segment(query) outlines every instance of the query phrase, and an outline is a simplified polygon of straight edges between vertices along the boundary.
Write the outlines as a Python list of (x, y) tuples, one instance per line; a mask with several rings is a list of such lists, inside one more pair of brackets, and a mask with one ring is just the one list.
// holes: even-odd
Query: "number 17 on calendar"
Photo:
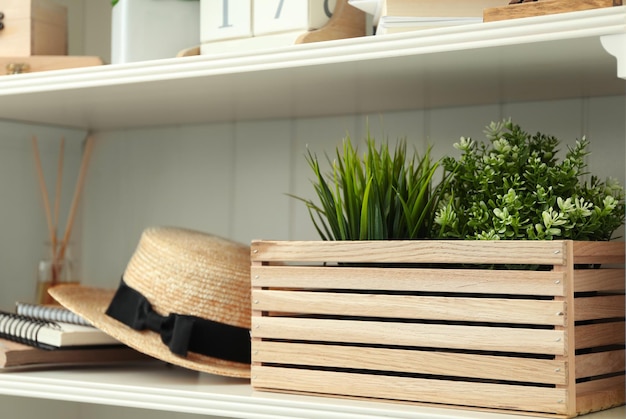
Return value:
[(233, 39), (270, 35), (298, 31), (308, 31), (321, 28), (328, 22), (335, 7), (336, 0), (201, 0), (201, 38), (203, 43)]

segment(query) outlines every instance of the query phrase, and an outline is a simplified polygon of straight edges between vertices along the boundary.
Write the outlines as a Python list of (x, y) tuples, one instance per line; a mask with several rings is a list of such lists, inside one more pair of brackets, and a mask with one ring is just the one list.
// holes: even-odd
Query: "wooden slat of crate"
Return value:
[(401, 372), (442, 376), (465, 377), (479, 379), (499, 380), (562, 385), (566, 383), (565, 362), (556, 360), (522, 357), (429, 351), (374, 347), (350, 346), (253, 340), (251, 349), (255, 355), (255, 361), (262, 363), (324, 367), (333, 367), (337, 369), (366, 369), (374, 371)]
[(319, 289), (382, 290), (395, 291), (449, 292), (470, 293), (485, 293), (519, 295), (564, 296), (564, 272), (546, 272), (507, 270), (475, 270), (474, 275), (468, 278), (468, 269), (446, 269), (444, 276), (441, 269), (420, 268), (419, 272), (410, 268), (386, 268), (382, 269), (355, 267), (299, 266), (289, 266), (253, 265), (251, 269), (252, 287)]
[(358, 262), (381, 263), (413, 263), (498, 264), (530, 264), (561, 265), (565, 263), (565, 244), (561, 241), (465, 241), (431, 240), (402, 241), (397, 241), (281, 241), (253, 241), (251, 245), (252, 261), (277, 262), (289, 261), (300, 262)]
[(580, 321), (615, 318), (624, 318), (625, 314), (625, 295), (612, 295), (610, 296), (599, 296), (575, 298), (575, 321)]
[(576, 384), (576, 409), (579, 414), (583, 414), (595, 411), (606, 409), (624, 404), (626, 389), (624, 375)]
[(625, 371), (625, 352), (624, 348), (619, 350), (608, 351), (602, 352), (585, 354), (576, 356), (575, 364), (576, 376), (577, 379), (597, 376), (621, 372)]
[(483, 21), (486, 22), (544, 15), (586, 10), (614, 6), (623, 4), (621, 0), (538, 0), (540, 1), (512, 4), (500, 7), (483, 9)]
[(613, 345), (623, 345), (625, 341), (625, 321), (616, 321), (616, 322), (585, 325), (575, 326), (575, 350)]
[(262, 338), (374, 344), (387, 345), (418, 346), (459, 349), (560, 355), (564, 354), (565, 331), (560, 330), (470, 326), (439, 324), (406, 323), (324, 319), (272, 317), (252, 317), (252, 338)]
[(577, 264), (625, 264), (625, 242), (601, 242), (579, 241), (573, 241), (574, 258), (573, 263)]
[(574, 292), (592, 292), (596, 291), (603, 292), (624, 292), (625, 284), (624, 280), (626, 273), (625, 269), (610, 268), (612, 269), (581, 269), (575, 270), (574, 277)]
[[(276, 311), (277, 306), (282, 311), (303, 314), (314, 314), (344, 316), (360, 316), (390, 318), (476, 322), (510, 323), (542, 325), (564, 325), (565, 302), (561, 301), (531, 300), (527, 299), (443, 297), (346, 293), (278, 291), (268, 290), (253, 290), (252, 297), (254, 310)], [(588, 304), (592, 310), (597, 304)], [(600, 313), (608, 313), (605, 309)]]
[(510, 410), (528, 410), (529, 406), (539, 412), (564, 413), (568, 395), (566, 390), (561, 388), (527, 387), (499, 384), (428, 379), (351, 373), (284, 368), (252, 365), (252, 372), (257, 388), (282, 389), (290, 391), (320, 392), (322, 382), (326, 393), (351, 396), (438, 403), (444, 402), (451, 405), (478, 406)]

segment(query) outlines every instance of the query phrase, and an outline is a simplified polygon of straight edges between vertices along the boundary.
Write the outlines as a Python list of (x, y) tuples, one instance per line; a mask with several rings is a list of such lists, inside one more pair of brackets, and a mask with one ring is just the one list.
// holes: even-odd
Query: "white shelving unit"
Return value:
[[(205, 56), (0, 77), (0, 119), (97, 131), (276, 118), (296, 118), (515, 102), (621, 95), (625, 94), (626, 6), (493, 23), (434, 29), (413, 33), (337, 41), (241, 54)], [(146, 366), (5, 372), (0, 374), (0, 394), (243, 418), (372, 418), (377, 417), (457, 419), (464, 418), (508, 419), (520, 416), (420, 406), (255, 392), (247, 382), (158, 365)], [(622, 419), (626, 413), (623, 407), (587, 416), (596, 419)]]
[(238, 54), (193, 57), (20, 75), (0, 79), (0, 118), (21, 121), (100, 130), (163, 125), (274, 118), (292, 118), (521, 101), (624, 94), (625, 82), (617, 76), (616, 59), (605, 50), (602, 43), (609, 43), (617, 49), (626, 45), (626, 6), (565, 14), (437, 29), (413, 33), (343, 40)]

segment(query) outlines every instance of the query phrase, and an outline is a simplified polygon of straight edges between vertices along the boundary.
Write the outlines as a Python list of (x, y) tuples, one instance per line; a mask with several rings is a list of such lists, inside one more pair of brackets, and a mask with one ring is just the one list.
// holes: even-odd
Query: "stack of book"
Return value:
[(349, 0), (349, 4), (366, 12), (373, 16), (373, 24), (376, 28), (376, 35), (391, 33), (403, 32), (429, 28), (474, 23), (479, 23), (483, 21), (483, 9), (509, 4), (509, 0)]
[(102, 364), (117, 362), (136, 361), (150, 358), (124, 345), (98, 329), (90, 325), (79, 316), (59, 306), (47, 306), (24, 303), (17, 303), (15, 312), (0, 311), (0, 369), (52, 366)]

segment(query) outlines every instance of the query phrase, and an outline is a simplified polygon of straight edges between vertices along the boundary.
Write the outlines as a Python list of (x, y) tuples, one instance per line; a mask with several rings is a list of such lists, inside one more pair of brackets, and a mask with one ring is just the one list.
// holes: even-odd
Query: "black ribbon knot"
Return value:
[(250, 363), (250, 338), (248, 329), (238, 327), (216, 322), (198, 317), (173, 313), (163, 316), (154, 311), (149, 301), (140, 293), (127, 285), (123, 278), (106, 312), (107, 315), (125, 324), (135, 330), (149, 330), (159, 334), (162, 341), (174, 354), (185, 357), (189, 351), (226, 360), (244, 363)]

